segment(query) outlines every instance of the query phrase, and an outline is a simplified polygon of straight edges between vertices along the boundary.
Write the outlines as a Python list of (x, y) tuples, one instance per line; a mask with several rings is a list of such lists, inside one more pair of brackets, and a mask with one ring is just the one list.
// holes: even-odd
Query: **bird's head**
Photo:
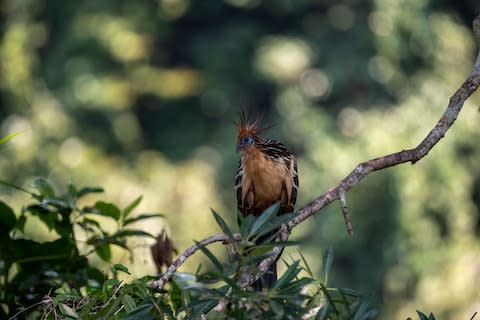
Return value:
[(239, 122), (235, 123), (237, 127), (237, 144), (236, 148), (237, 152), (244, 152), (250, 150), (255, 147), (256, 142), (260, 141), (262, 139), (259, 134), (269, 128), (260, 128), (259, 125), (261, 117), (257, 117), (254, 121), (250, 121), (243, 111), (241, 113)]

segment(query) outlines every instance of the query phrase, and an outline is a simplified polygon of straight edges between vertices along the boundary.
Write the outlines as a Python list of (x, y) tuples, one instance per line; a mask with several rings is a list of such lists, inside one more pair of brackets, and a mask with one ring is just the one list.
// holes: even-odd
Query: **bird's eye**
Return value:
[(244, 137), (242, 140), (242, 144), (246, 145), (250, 145), (253, 144), (254, 141), (252, 137), (248, 136), (249, 137)]

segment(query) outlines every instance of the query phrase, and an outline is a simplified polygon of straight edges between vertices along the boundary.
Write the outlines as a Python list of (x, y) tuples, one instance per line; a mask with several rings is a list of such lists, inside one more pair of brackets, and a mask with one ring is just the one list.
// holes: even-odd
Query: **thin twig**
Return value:
[[(192, 255), (202, 247), (216, 242), (230, 242), (231, 240), (227, 235), (223, 234), (218, 234), (207, 238), (201, 241), (197, 244), (193, 245), (188, 248), (170, 265), (165, 273), (163, 273), (159, 280), (154, 281), (151, 286), (161, 290), (170, 279), (175, 271), (183, 264), (186, 259)], [(241, 237), (239, 233), (234, 233), (233, 237), (235, 241), (240, 241)]]
[(353, 229), (350, 218), (348, 210), (345, 191), (341, 190), (339, 192), (339, 198), (341, 205), (342, 211), (344, 218), (347, 231), (349, 235), (353, 235)]
[(44, 299), (36, 303), (31, 305), (31, 306), (24, 308), (23, 309), (19, 311), (7, 320), (12, 320), (16, 318), (19, 315), (33, 308), (43, 304), (45, 305), (49, 303), (49, 301), (48, 299)]

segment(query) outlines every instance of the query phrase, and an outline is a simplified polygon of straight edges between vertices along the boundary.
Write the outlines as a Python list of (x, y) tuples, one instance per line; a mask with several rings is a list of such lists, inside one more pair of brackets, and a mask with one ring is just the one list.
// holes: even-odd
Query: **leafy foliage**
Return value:
[[(324, 268), (322, 277), (316, 278), (302, 253), (298, 252), (300, 258), (288, 262), (283, 260), (287, 268), (271, 288), (267, 288), (260, 292), (242, 288), (240, 284), (245, 275), (257, 271), (258, 262), (270, 255), (274, 246), (295, 244), (291, 242), (274, 242), (276, 230), (292, 216), (287, 215), (277, 216), (278, 204), (271, 206), (257, 220), (249, 216), (240, 218), (240, 240), (234, 238), (235, 230), (228, 225), (219, 214), (213, 211), (213, 216), (218, 225), (231, 240), (228, 246), (229, 259), (224, 263), (206, 247), (199, 248), (211, 263), (214, 269), (203, 271), (200, 265), (196, 274), (177, 272), (168, 287), (160, 290), (149, 285), (155, 277), (148, 276), (128, 281), (119, 279), (119, 274), (131, 275), (128, 268), (121, 264), (113, 264), (109, 273), (105, 274), (88, 262), (87, 255), (94, 253), (107, 262), (111, 261), (110, 246), (115, 245), (129, 250), (126, 239), (132, 236), (153, 237), (144, 231), (124, 227), (132, 222), (162, 216), (158, 214), (142, 214), (129, 218), (130, 213), (138, 206), (142, 198), (138, 197), (122, 210), (112, 203), (97, 201), (92, 205), (78, 206), (77, 201), (88, 194), (104, 192), (101, 188), (77, 188), (71, 185), (67, 194), (60, 196), (47, 180), (36, 179), (34, 192), (26, 191), (33, 197), (33, 202), (24, 207), (18, 217), (6, 203), (0, 201), (0, 251), (1, 281), (6, 285), (0, 288), (1, 317), (14, 316), (28, 314), (30, 318), (55, 319), (198, 319), (205, 315), (211, 319), (375, 319), (377, 311), (364, 296), (351, 289), (330, 287), (327, 283), (333, 260), (333, 251), (329, 246), (324, 255)], [(50, 229), (58, 234), (58, 240), (41, 243), (21, 238), (26, 220), (37, 217)], [(80, 253), (74, 227), (79, 226), (87, 235), (88, 253)], [(94, 218), (96, 214), (116, 221), (118, 229), (108, 233)], [(428, 317), (417, 310), (420, 319), (434, 320), (433, 313)]]
[[(23, 207), (18, 218), (6, 202), (0, 201), (0, 269), (2, 286), (0, 286), (0, 303), (12, 312), (20, 306), (27, 306), (40, 300), (54, 288), (61, 288), (61, 296), (57, 296), (54, 305), (59, 307), (63, 314), (71, 312), (71, 308), (60, 302), (68, 298), (79, 296), (77, 289), (82, 287), (86, 294), (93, 294), (99, 290), (102, 292), (102, 298), (109, 296), (109, 291), (117, 279), (105, 280), (106, 275), (97, 268), (90, 264), (87, 257), (95, 252), (100, 258), (107, 262), (111, 262), (111, 246), (116, 245), (128, 250), (127, 239), (134, 236), (155, 237), (145, 231), (125, 227), (135, 221), (163, 216), (159, 214), (144, 214), (125, 220), (142, 198), (137, 198), (122, 211), (115, 204), (98, 201), (93, 205), (78, 206), (77, 201), (91, 193), (101, 193), (103, 189), (90, 187), (78, 189), (71, 184), (68, 188), (68, 193), (60, 196), (47, 180), (37, 179), (34, 184), (36, 190), (31, 192), (17, 186), (13, 187), (28, 193), (33, 198), (32, 202)], [(57, 234), (57, 239), (42, 243), (22, 237), (26, 221), (35, 216), (50, 230)], [(95, 215), (105, 216), (117, 222), (117, 229), (109, 232), (95, 219)], [(84, 231), (87, 247), (80, 251), (76, 233), (77, 227)], [(121, 267), (115, 270), (128, 271)], [(0, 181), (1, 183), (11, 186), (11, 184)]]

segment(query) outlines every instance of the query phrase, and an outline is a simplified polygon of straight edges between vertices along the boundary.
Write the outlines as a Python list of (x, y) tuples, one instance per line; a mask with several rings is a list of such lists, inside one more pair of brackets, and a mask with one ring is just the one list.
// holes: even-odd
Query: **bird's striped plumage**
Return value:
[(295, 156), (286, 148), (284, 144), (278, 141), (269, 139), (263, 139), (258, 136), (254, 138), (254, 146), (249, 150), (244, 151), (240, 160), (235, 179), (235, 187), (237, 195), (237, 206), (240, 212), (245, 215), (252, 214), (259, 215), (267, 208), (279, 200), (280, 204), (279, 214), (293, 212), (299, 186), (297, 166)]
[[(296, 158), (281, 142), (274, 140), (261, 138), (260, 133), (265, 130), (258, 128), (258, 119), (252, 122), (248, 121), (242, 112), (241, 122), (237, 124), (238, 129), (237, 140), (237, 151), (242, 152), (235, 178), (235, 187), (237, 198), (237, 206), (241, 214), (258, 216), (266, 209), (275, 203), (280, 202), (279, 214), (283, 214), (293, 212), (299, 186)], [(264, 286), (270, 287), (276, 279), (276, 267), (274, 263), (261, 280), (257, 281), (254, 285), (256, 290), (260, 290)]]

